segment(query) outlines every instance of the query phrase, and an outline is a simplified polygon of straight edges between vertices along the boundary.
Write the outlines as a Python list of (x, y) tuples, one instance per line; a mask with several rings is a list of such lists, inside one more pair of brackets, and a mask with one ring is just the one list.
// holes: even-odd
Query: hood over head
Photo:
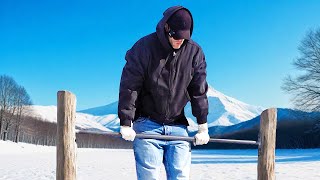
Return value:
[[(188, 40), (191, 37), (193, 29), (193, 20), (191, 12), (186, 8), (182, 6), (174, 6), (169, 8), (163, 13), (163, 17), (159, 22), (156, 28), (156, 32), (159, 39), (162, 45), (164, 46), (166, 50), (172, 50), (172, 48), (169, 42), (167, 37), (167, 33), (165, 31), (165, 25), (167, 22), (174, 32), (178, 29), (179, 29), (178, 33), (173, 35), (173, 37), (181, 38), (184, 37), (184, 39)], [(188, 12), (190, 16), (191, 20), (190, 25), (189, 23), (183, 24), (179, 24), (179, 22), (176, 22), (182, 17), (187, 15), (183, 12)], [(186, 29), (183, 28), (188, 27), (190, 27), (190, 31)], [(173, 18), (173, 16), (177, 11), (177, 17), (176, 14)], [(183, 10), (182, 9), (186, 11), (180, 11), (178, 10)], [(189, 38), (185, 38), (188, 37), (190, 37)]]

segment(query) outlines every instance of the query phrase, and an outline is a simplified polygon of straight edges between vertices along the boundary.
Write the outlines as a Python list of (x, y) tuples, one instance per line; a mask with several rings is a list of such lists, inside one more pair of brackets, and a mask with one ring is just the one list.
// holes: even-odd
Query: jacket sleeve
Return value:
[(123, 69), (120, 83), (119, 96), (118, 112), (118, 116), (120, 120), (120, 125), (131, 126), (131, 122), (133, 121), (135, 115), (136, 107), (136, 102), (144, 81), (146, 69), (143, 61), (147, 61), (146, 56), (141, 45), (140, 46), (141, 42), (138, 41), (131, 49), (127, 51), (125, 58), (126, 59), (126, 63)]
[(205, 57), (202, 50), (200, 48), (199, 50), (195, 56), (194, 55), (193, 66), (194, 70), (193, 77), (188, 87), (188, 92), (190, 96), (191, 100), (192, 114), (197, 118), (197, 122), (198, 124), (202, 124), (207, 122), (208, 108), (208, 101), (207, 97), (208, 85), (206, 79), (207, 74), (206, 71), (206, 64)]

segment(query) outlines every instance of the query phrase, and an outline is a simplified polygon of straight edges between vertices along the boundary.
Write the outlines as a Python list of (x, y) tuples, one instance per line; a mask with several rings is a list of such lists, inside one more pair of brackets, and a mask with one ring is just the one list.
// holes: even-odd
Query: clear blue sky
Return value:
[(60, 0), (50, 1), (19, 1), (1, 0), (0, 5), (0, 75), (5, 74), (14, 78), (17, 82), (25, 87), (36, 105), (56, 105), (56, 94), (58, 90), (69, 90), (77, 95), (78, 110), (104, 105), (116, 101), (118, 97), (119, 82), (122, 69), (125, 63), (124, 57), (127, 50), (141, 37), (153, 32), (165, 9), (173, 5), (182, 5), (190, 9), (194, 17), (194, 28), (193, 39), (201, 45), (206, 55), (208, 76), (207, 80), (211, 86), (225, 94), (249, 104), (267, 107), (291, 107), (290, 96), (283, 92), (280, 87), (286, 75), (298, 73), (293, 67), (292, 62), (299, 54), (297, 48), (307, 31), (319, 27), (320, 11), (320, 1), (288, 0), (277, 1), (267, 0), (243, 0), (173, 1), (154, 0), (136, 1), (81, 1), (77, 0), (71, 1)]

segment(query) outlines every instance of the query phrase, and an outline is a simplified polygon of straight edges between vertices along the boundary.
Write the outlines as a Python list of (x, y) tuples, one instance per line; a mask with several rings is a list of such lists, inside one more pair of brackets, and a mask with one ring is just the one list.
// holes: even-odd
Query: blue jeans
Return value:
[[(171, 141), (163, 140), (147, 139), (143, 139), (135, 138), (133, 145), (134, 152), (136, 164), (136, 168), (137, 176), (138, 180), (144, 180), (159, 179), (160, 173), (160, 169), (163, 162), (166, 171), (167, 179), (170, 180), (182, 180), (189, 179), (190, 168), (191, 164), (191, 150), (190, 143), (185, 141)], [(133, 123), (133, 128), (137, 133), (144, 134), (166, 135), (179, 136), (188, 136), (187, 130), (187, 126), (183, 125), (165, 125), (159, 124), (147, 118), (142, 117), (137, 120)]]

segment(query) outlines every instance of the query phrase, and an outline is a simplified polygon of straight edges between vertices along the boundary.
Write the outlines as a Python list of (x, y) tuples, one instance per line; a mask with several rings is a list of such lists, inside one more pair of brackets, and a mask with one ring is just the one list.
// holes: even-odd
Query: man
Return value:
[(125, 140), (134, 141), (133, 144), (138, 179), (158, 179), (161, 165), (163, 162), (168, 179), (188, 179), (191, 165), (191, 152), (190, 143), (183, 141), (170, 141), (150, 139), (143, 139), (135, 138), (136, 132), (148, 134), (182, 136), (188, 136), (187, 130), (188, 122), (184, 114), (184, 107), (190, 100), (193, 114), (197, 119), (199, 126), (198, 132), (195, 136), (195, 144), (200, 145), (208, 143), (209, 139), (207, 123), (208, 106), (208, 102), (206, 94), (208, 87), (206, 80), (206, 66), (205, 57), (200, 46), (190, 39), (193, 29), (193, 21), (192, 16), (189, 10), (181, 6), (174, 6), (166, 10), (163, 17), (157, 25), (156, 32), (146, 36), (137, 41), (131, 49), (126, 52), (126, 64), (123, 69), (120, 86), (118, 113), (120, 120), (120, 132)]

